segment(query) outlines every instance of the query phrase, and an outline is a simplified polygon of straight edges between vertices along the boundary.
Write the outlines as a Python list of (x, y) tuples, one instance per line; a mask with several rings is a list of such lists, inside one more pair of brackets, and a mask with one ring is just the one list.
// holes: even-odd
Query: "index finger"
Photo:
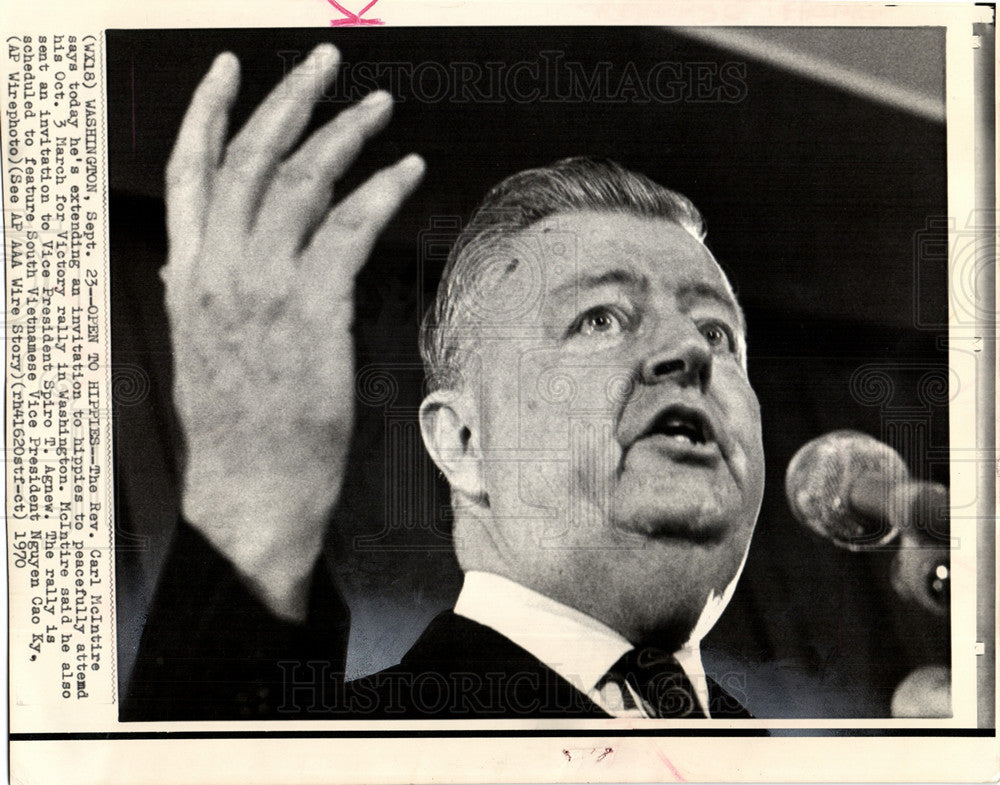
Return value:
[(213, 176), (218, 166), (227, 129), (229, 113), (239, 87), (239, 63), (233, 54), (226, 52), (216, 57), (211, 67), (196, 89), (186, 111), (166, 169), (166, 190), (167, 226), (173, 262), (182, 262), (191, 256), (202, 231)]
[(335, 74), (339, 59), (339, 51), (332, 44), (320, 44), (273, 89), (228, 146), (220, 172), (219, 186), (226, 196), (214, 204), (223, 212), (225, 221), (248, 226), (266, 187), (266, 180), (286, 154), (297, 142), (311, 117), (314, 103), (322, 94)]

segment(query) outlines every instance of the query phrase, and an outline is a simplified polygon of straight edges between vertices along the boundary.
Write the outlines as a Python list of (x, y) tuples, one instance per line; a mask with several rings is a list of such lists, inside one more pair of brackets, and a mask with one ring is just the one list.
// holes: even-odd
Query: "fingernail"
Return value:
[(403, 158), (398, 165), (401, 168), (416, 173), (423, 170), (425, 165), (424, 161), (421, 156), (415, 153), (411, 153)]
[(321, 43), (312, 50), (308, 59), (313, 62), (320, 62), (329, 60), (337, 55), (337, 50), (335, 46), (329, 43)]
[(385, 103), (392, 98), (388, 92), (379, 90), (368, 94), (360, 103), (359, 105), (367, 108), (377, 106)]
[(227, 51), (217, 55), (212, 64), (209, 71), (209, 75), (214, 79), (218, 79), (232, 72), (238, 65), (238, 60), (234, 54)]

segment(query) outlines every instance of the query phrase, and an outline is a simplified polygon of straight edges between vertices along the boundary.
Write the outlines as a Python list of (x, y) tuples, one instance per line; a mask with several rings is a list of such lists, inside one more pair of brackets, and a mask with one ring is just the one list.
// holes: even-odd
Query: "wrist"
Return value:
[(181, 501), (182, 514), (189, 524), (203, 535), (233, 566), (258, 598), (280, 617), (294, 621), (304, 620), (309, 582), (315, 564), (321, 552), (325, 530), (337, 489), (328, 481), (320, 487), (318, 478), (310, 478), (307, 473), (272, 472), (214, 472), (199, 464), (186, 471)]

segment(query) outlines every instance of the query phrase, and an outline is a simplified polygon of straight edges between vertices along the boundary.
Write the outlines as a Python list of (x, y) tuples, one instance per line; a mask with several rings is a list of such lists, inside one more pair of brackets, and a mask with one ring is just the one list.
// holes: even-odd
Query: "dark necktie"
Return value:
[(627, 683), (642, 698), (655, 718), (706, 718), (697, 700), (692, 684), (674, 656), (662, 650), (650, 647), (633, 649), (621, 657), (609, 671), (609, 678), (622, 683)]

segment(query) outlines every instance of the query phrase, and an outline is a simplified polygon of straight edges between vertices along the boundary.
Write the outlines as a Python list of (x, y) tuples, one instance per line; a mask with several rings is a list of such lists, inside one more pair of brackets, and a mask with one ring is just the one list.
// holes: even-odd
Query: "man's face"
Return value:
[(477, 399), (488, 521), (472, 539), (496, 554), (506, 575), (596, 617), (633, 639), (687, 637), (710, 596), (721, 594), (740, 569), (764, 492), (760, 412), (739, 353), (743, 319), (721, 270), (706, 247), (678, 225), (662, 220), (605, 212), (575, 212), (548, 217), (525, 230), (479, 283), (480, 301), (488, 312), (477, 346)]

